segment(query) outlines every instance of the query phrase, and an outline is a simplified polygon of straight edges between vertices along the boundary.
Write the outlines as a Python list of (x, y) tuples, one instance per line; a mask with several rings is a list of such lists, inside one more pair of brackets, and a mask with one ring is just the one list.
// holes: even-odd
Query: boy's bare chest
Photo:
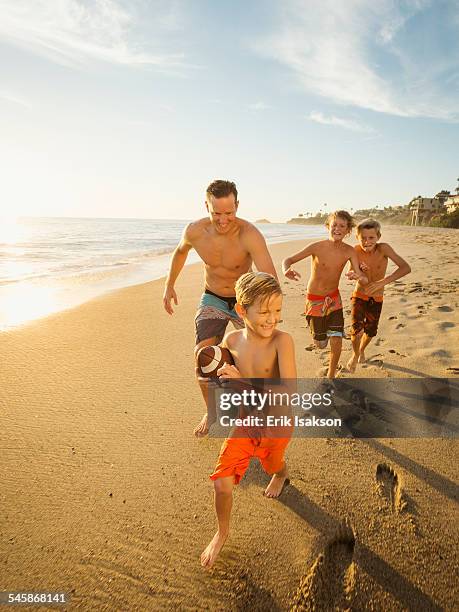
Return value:
[(372, 280), (379, 280), (385, 274), (387, 267), (388, 260), (383, 253), (377, 251), (370, 253), (366, 253), (362, 251), (359, 255), (359, 262), (363, 262), (368, 266), (368, 270), (367, 275)]
[(210, 237), (206, 234), (204, 234), (193, 242), (193, 246), (196, 251), (205, 264), (211, 267), (240, 268), (244, 267), (249, 268), (251, 263), (251, 257), (240, 241), (239, 237), (231, 238), (214, 238)]
[(239, 370), (244, 377), (263, 378), (278, 377), (279, 374), (278, 367), (277, 351), (274, 344), (263, 347), (263, 351), (256, 347), (239, 346), (236, 355), (235, 355)]
[(332, 269), (341, 271), (344, 267), (349, 258), (349, 253), (328, 248), (320, 249), (313, 258), (315, 267), (323, 271)]

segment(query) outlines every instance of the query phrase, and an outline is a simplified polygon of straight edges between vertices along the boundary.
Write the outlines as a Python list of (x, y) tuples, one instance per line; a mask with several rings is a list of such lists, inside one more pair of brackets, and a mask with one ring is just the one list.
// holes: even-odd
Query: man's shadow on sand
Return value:
[[(367, 546), (361, 542), (357, 540), (356, 545), (357, 560), (361, 568), (375, 580), (385, 591), (389, 592), (407, 609), (414, 609), (426, 611), (440, 611), (441, 608), (416, 586), (409, 581)], [(284, 490), (278, 500), (271, 500), (283, 504), (321, 534), (323, 542), (331, 539), (339, 530), (342, 523), (329, 514), (298, 489), (294, 484), (290, 484)], [(263, 471), (258, 462), (252, 462), (241, 484), (245, 486), (252, 484), (258, 486), (263, 490), (270, 479)]]

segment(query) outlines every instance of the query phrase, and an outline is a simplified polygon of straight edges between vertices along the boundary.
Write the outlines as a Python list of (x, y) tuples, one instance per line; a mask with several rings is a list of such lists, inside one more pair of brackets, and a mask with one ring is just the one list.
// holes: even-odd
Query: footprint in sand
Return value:
[(448, 366), (447, 371), (453, 374), (459, 375), (459, 367), (449, 367)]
[(322, 610), (350, 610), (351, 600), (355, 587), (355, 565), (353, 561), (355, 542), (355, 535), (349, 522), (345, 521), (339, 526), (335, 535), (325, 547), (315, 560), (307, 575), (302, 578), (299, 586), (293, 598), (290, 612), (310, 612)]
[(451, 322), (440, 322), (439, 325), (440, 329), (447, 329), (455, 327), (455, 323)]
[(405, 501), (401, 484), (398, 474), (388, 465), (384, 463), (377, 464), (376, 473), (376, 480), (378, 484), (378, 490), (381, 496), (385, 498), (389, 503), (393, 512), (398, 513), (402, 512), (406, 506), (406, 501)]

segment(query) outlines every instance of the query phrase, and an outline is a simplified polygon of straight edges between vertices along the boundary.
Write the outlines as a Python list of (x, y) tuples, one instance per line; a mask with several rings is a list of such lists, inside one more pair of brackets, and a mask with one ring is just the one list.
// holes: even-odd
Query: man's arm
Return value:
[(287, 258), (283, 260), (282, 265), (283, 274), (288, 278), (294, 280), (298, 280), (301, 276), (300, 274), (291, 268), (293, 264), (306, 258), (312, 255), (314, 251), (314, 247), (316, 243), (312, 243), (300, 251)]
[(258, 271), (261, 272), (269, 273), (277, 279), (277, 275), (271, 256), (269, 252), (264, 238), (260, 231), (257, 228), (253, 227), (247, 231), (245, 242), (246, 247)]
[(170, 268), (166, 279), (164, 292), (163, 295), (163, 305), (167, 313), (171, 315), (174, 313), (171, 302), (174, 301), (175, 305), (178, 305), (178, 299), (174, 288), (175, 282), (185, 264), (189, 252), (192, 247), (189, 236), (190, 232), (190, 226), (188, 225), (184, 230), (181, 239), (172, 256)]
[(384, 243), (380, 245), (383, 253), (386, 256), (398, 266), (396, 270), (391, 274), (382, 279), (368, 284), (365, 288), (366, 294), (371, 295), (377, 293), (386, 285), (399, 279), (411, 272), (411, 267), (403, 258), (399, 256), (389, 244)]

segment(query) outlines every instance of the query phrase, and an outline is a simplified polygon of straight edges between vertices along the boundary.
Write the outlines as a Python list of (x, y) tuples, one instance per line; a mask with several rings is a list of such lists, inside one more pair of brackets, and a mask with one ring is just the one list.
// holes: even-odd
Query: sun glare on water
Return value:
[(0, 216), (0, 249), (2, 245), (12, 245), (23, 242), (27, 239), (27, 228), (24, 223), (22, 223), (20, 218), (15, 216)]
[(13, 283), (0, 288), (0, 329), (14, 327), (35, 319), (49, 315), (59, 310), (61, 306), (59, 297), (55, 288), (47, 286), (38, 286), (31, 283)]

